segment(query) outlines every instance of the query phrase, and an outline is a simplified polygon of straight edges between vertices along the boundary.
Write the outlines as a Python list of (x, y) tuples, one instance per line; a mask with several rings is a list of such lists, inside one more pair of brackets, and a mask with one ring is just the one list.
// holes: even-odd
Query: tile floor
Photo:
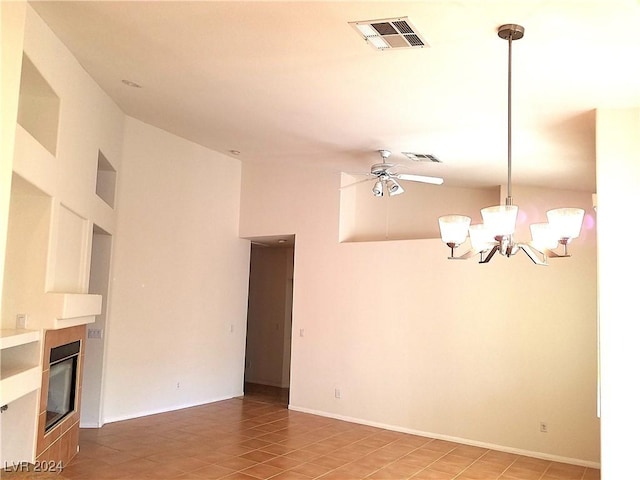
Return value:
[(526, 457), (433, 439), (383, 430), (288, 410), (282, 402), (282, 396), (269, 399), (268, 392), (258, 391), (252, 397), (248, 388), (246, 396), (178, 411), (109, 424), (100, 429), (81, 429), (80, 452), (57, 478), (62, 479), (82, 480), (89, 479), (144, 479), (307, 480), (311, 479), (334, 480), (368, 479), (461, 480), (592, 480), (601, 478), (599, 470)]

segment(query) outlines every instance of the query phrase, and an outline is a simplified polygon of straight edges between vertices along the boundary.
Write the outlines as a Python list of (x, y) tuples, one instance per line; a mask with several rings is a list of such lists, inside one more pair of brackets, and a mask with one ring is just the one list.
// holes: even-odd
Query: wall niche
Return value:
[(58, 131), (60, 100), (49, 84), (28, 57), (23, 54), (18, 111), (18, 123), (30, 134), (50, 153), (54, 156), (56, 155)]
[(96, 181), (96, 194), (112, 208), (114, 208), (116, 183), (116, 170), (102, 152), (99, 149), (98, 154), (97, 170)]

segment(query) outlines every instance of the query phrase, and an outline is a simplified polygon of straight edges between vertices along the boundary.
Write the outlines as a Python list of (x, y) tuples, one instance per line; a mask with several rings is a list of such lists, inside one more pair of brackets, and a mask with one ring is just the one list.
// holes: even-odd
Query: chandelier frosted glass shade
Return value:
[(530, 225), (530, 229), (532, 241), (531, 243), (533, 247), (540, 251), (557, 248), (558, 244), (558, 238), (555, 232), (549, 223), (535, 223)]
[(584, 215), (584, 210), (579, 208), (559, 208), (547, 211), (547, 217), (551, 228), (558, 239), (569, 239), (577, 238), (580, 233)]
[(460, 215), (447, 215), (438, 218), (442, 241), (448, 245), (460, 245), (466, 240), (468, 233), (471, 217)]
[(494, 237), (484, 224), (475, 224), (469, 226), (469, 235), (472, 249), (479, 252), (489, 249), (493, 245), (494, 241)]
[(512, 235), (515, 231), (518, 207), (514, 205), (498, 205), (481, 209), (481, 213), (486, 230), (490, 233), (492, 237)]

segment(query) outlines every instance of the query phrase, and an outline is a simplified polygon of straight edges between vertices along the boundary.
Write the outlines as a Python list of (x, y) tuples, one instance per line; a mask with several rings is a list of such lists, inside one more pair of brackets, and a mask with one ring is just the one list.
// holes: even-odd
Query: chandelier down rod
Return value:
[(508, 98), (507, 113), (507, 158), (508, 162), (507, 183), (507, 192), (506, 205), (512, 205), (512, 161), (512, 72), (512, 41), (520, 39), (524, 36), (524, 27), (516, 24), (507, 24), (501, 26), (498, 32), (500, 38), (508, 40), (508, 83), (507, 94)]

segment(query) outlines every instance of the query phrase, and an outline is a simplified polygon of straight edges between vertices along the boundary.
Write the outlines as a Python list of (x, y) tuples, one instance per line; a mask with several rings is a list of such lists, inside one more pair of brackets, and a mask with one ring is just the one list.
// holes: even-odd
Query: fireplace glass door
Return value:
[(77, 366), (80, 342), (79, 341), (51, 349), (49, 376), (49, 384), (47, 400), (47, 407), (45, 431), (48, 431), (61, 421), (64, 417), (75, 409), (75, 398)]

